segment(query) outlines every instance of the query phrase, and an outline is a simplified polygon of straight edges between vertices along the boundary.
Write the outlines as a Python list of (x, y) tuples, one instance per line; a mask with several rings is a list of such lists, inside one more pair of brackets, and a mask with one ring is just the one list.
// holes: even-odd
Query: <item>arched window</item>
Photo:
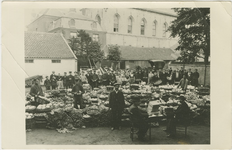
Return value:
[(157, 23), (156, 19), (153, 23), (152, 31), (152, 35), (155, 36), (156, 36)]
[(166, 21), (163, 25), (163, 37), (166, 37), (167, 25)]
[(133, 19), (131, 15), (128, 19), (128, 33), (132, 33), (132, 25)]
[(98, 23), (94, 22), (92, 24), (92, 29), (95, 30), (97, 29), (97, 24)]
[(97, 15), (95, 19), (101, 26), (101, 19), (99, 15)]
[(70, 25), (71, 27), (75, 27), (75, 20), (73, 19), (70, 20)]
[(119, 15), (117, 13), (114, 17), (114, 26), (113, 30), (114, 32), (118, 32), (119, 30)]
[(141, 20), (141, 35), (145, 35), (145, 31), (146, 21), (144, 18)]

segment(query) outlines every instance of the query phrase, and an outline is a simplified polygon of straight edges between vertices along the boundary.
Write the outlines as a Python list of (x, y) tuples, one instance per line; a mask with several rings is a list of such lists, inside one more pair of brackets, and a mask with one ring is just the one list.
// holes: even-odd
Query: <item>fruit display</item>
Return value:
[(26, 117), (26, 119), (30, 119), (34, 118), (34, 115), (31, 113), (25, 113)]

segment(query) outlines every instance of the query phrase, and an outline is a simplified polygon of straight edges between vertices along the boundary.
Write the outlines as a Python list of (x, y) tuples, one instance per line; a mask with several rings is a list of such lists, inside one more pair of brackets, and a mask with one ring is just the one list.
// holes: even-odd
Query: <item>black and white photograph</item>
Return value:
[(25, 53), (25, 128), (27, 145), (153, 145), (210, 144), (211, 127), (210, 112), (210, 14), (210, 8), (191, 7), (187, 8), (61, 8), (25, 9), (24, 47)]

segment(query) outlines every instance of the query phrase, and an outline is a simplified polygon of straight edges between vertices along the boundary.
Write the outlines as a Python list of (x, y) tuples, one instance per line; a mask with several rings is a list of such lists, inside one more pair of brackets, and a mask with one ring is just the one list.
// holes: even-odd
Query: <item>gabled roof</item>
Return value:
[(143, 11), (152, 12), (150, 13), (155, 13), (163, 15), (167, 15), (173, 17), (177, 17), (177, 13), (173, 10), (170, 8), (133, 8), (135, 9)]
[(76, 57), (72, 51), (68, 44), (65, 40), (61, 34), (57, 33), (53, 33), (35, 32), (25, 32), (25, 37), (24, 35), (25, 43), (25, 58), (45, 58), (52, 59), (50, 58), (69, 59), (76, 59)]
[(120, 46), (120, 48), (122, 60), (174, 60), (176, 59), (174, 55), (173, 56), (174, 52), (169, 48), (150, 48), (138, 47), (124, 46)]

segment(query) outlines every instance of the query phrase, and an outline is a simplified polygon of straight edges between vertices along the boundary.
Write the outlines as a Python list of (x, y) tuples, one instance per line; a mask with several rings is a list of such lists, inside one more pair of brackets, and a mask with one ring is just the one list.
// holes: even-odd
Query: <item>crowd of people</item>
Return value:
[(185, 85), (191, 85), (197, 87), (198, 85), (199, 74), (197, 68), (193, 73), (190, 68), (188, 71), (185, 68), (184, 70), (181, 66), (181, 69), (172, 70), (172, 68), (168, 69), (156, 69), (158, 70), (151, 69), (151, 70), (144, 68), (146, 69), (139, 69), (135, 71), (130, 69), (113, 71), (107, 68), (103, 69), (105, 70), (104, 72), (99, 70), (94, 69), (90, 69), (86, 71), (82, 70), (79, 72), (74, 72), (74, 76), (70, 70), (69, 75), (67, 75), (66, 71), (62, 77), (59, 72), (57, 76), (53, 70), (52, 74), (50, 75), (50, 79), (47, 75), (45, 82), (44, 80), (44, 85), (46, 88), (46, 90), (54, 89), (71, 88), (75, 85), (75, 80), (80, 79), (82, 84), (88, 83), (91, 87), (92, 88), (96, 88), (101, 85), (107, 86), (108, 85), (112, 85), (112, 86), (116, 83), (118, 83), (122, 85), (128, 82), (131, 84), (138, 84), (142, 82), (146, 83), (147, 84), (154, 84), (158, 82), (159, 83), (163, 85), (169, 84), (170, 85), (174, 84), (179, 82), (181, 87), (185, 87)]
[[(185, 91), (188, 85), (198, 86), (198, 82), (199, 74), (197, 68), (193, 74), (190, 69), (187, 71), (182, 68), (173, 71), (171, 67), (170, 69), (163, 70), (154, 70), (142, 69), (134, 71), (128, 69), (124, 70), (112, 71), (114, 70), (108, 70), (104, 72), (99, 70), (91, 70), (76, 72), (75, 71), (73, 76), (71, 70), (67, 76), (66, 71), (62, 77), (59, 73), (57, 76), (53, 70), (52, 74), (50, 75), (50, 79), (47, 75), (44, 85), (46, 88), (46, 90), (50, 90), (50, 86), (53, 89), (66, 89), (71, 88), (74, 95), (74, 108), (78, 109), (78, 104), (80, 105), (80, 109), (84, 108), (83, 103), (82, 95), (84, 92), (82, 85), (84, 83), (88, 83), (92, 88), (96, 88), (100, 85), (110, 85), (114, 86), (114, 90), (109, 94), (109, 107), (112, 113), (111, 119), (112, 125), (112, 130), (120, 129), (121, 119), (122, 113), (125, 106), (124, 95), (119, 89), (120, 85), (127, 83), (137, 83), (144, 82), (147, 84), (153, 84), (161, 80), (160, 84), (166, 85), (167, 84), (174, 84), (179, 81), (178, 87), (181, 87)], [(138, 136), (140, 140), (144, 140), (144, 137), (148, 129), (148, 123), (145, 121), (148, 116), (146, 111), (139, 107), (139, 100), (138, 96), (131, 99), (133, 103), (129, 110), (135, 121), (134, 121), (139, 129)], [(40, 95), (44, 95), (41, 87), (40, 87), (38, 79), (37, 79), (31, 89), (30, 94), (36, 98)], [(175, 129), (174, 116), (169, 116), (168, 120), (167, 131), (169, 135), (174, 135)], [(184, 97), (181, 97), (181, 106), (177, 109), (178, 111), (176, 112), (177, 116), (181, 116), (178, 114), (186, 114), (186, 110), (189, 110), (186, 105)]]

